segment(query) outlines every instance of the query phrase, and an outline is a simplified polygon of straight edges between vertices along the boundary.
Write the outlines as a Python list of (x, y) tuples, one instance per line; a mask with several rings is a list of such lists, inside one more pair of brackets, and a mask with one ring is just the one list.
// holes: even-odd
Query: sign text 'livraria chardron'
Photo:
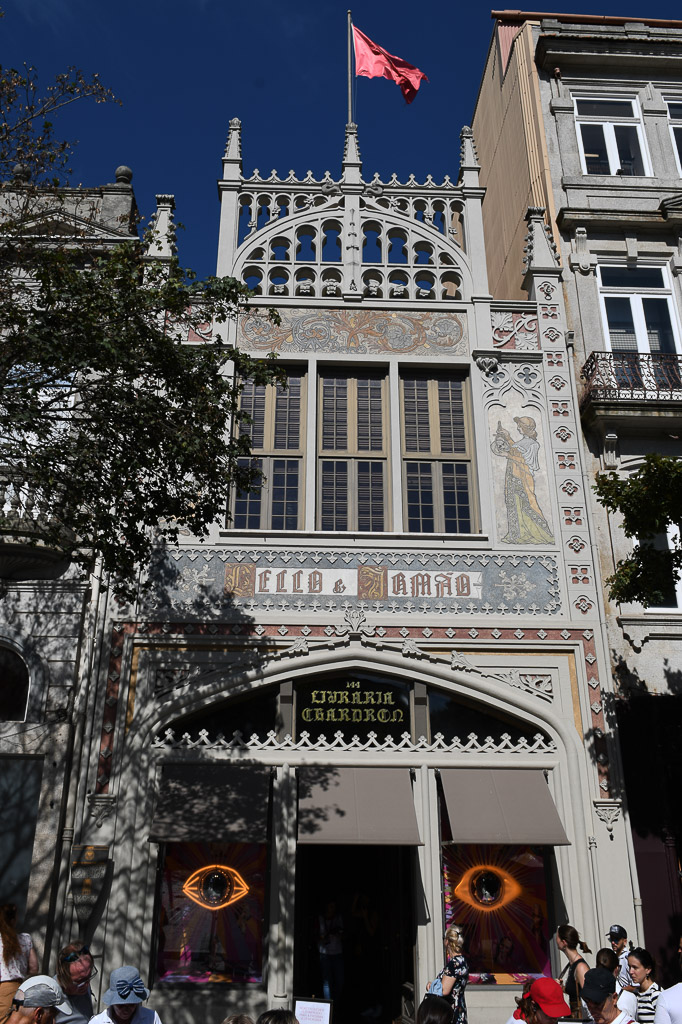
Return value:
[(357, 680), (347, 680), (345, 688), (333, 689), (313, 689), (304, 694), (299, 694), (299, 716), (304, 725), (329, 723), (385, 726), (405, 722), (405, 710), (396, 703), (396, 693), (391, 689), (381, 689), (367, 688), (367, 684), (362, 684)]

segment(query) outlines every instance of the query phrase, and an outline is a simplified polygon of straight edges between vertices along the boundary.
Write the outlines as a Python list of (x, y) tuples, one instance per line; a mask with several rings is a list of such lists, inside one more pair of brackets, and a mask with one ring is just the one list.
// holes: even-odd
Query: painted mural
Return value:
[[(524, 415), (510, 417), (506, 414), (504, 422), (498, 417), (490, 449), (502, 462), (495, 460), (493, 469), (497, 494), (501, 490), (500, 500), (496, 502), (497, 522), (501, 542), (507, 544), (553, 544), (554, 538), (550, 523), (544, 510), (549, 507), (549, 496), (547, 492), (546, 472), (540, 461), (542, 447), (538, 437), (538, 421), (534, 416)], [(500, 466), (504, 467), (502, 480)]]
[(535, 848), (514, 846), (457, 845), (445, 843), (442, 848), (446, 926), (457, 923), (464, 927), (465, 951), (471, 971), (470, 983), (522, 984), (530, 977), (551, 976), (545, 874), (543, 854)]
[(291, 352), (380, 353), (408, 353), (418, 351), (436, 355), (445, 350), (450, 355), (464, 355), (468, 353), (467, 321), (465, 312), (445, 313), (348, 310), (295, 310), (281, 309), (280, 314), (281, 322), (277, 325), (265, 316), (256, 314), (239, 318), (238, 347), (251, 351), (287, 353)]
[(263, 932), (266, 861), (266, 846), (262, 844), (236, 843), (169, 843), (162, 872), (158, 928), (157, 979), (165, 983), (195, 983), (262, 982)]

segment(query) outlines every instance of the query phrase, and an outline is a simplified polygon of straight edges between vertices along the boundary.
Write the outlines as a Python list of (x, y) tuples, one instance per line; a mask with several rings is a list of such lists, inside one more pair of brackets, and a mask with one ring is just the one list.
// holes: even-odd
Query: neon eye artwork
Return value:
[(512, 875), (496, 866), (488, 864), (478, 864), (466, 870), (454, 890), (454, 895), (464, 903), (481, 911), (498, 911), (519, 896), (522, 890), (520, 885)]
[(247, 895), (249, 888), (239, 872), (228, 866), (220, 864), (212, 864), (196, 870), (185, 882), (182, 890), (184, 894), (200, 906), (210, 910), (219, 910), (237, 902)]

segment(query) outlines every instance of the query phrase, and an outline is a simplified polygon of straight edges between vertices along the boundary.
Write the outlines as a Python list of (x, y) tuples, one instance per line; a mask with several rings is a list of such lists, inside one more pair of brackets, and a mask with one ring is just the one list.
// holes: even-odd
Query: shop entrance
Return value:
[(323, 982), (320, 951), (320, 915), (329, 915), (329, 904), (333, 902), (342, 923), (342, 953), (343, 981), (340, 997), (334, 1001), (333, 1024), (389, 1024), (400, 1015), (403, 986), (414, 982), (413, 973), (415, 936), (414, 892), (415, 848), (398, 846), (344, 845), (298, 845), (296, 871), (296, 913), (294, 953), (294, 995), (323, 997)]

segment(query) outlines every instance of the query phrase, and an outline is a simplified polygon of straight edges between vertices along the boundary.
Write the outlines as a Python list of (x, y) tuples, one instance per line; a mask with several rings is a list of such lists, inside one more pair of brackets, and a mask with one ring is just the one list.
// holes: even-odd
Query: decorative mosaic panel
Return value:
[(429, 553), (409, 551), (373, 552), (334, 550), (252, 550), (234, 549), (176, 549), (169, 552), (173, 563), (162, 572), (163, 593), (157, 593), (167, 606), (212, 613), (229, 606), (249, 613), (282, 611), (341, 612), (354, 608), (387, 614), (438, 614), (555, 615), (561, 612), (557, 556), (543, 554)]
[(342, 310), (280, 310), (281, 322), (278, 326), (262, 315), (245, 316), (239, 321), (238, 347), (249, 351), (290, 353), (295, 352), (369, 353), (392, 352), (402, 354), (420, 350), (436, 355), (440, 352), (462, 355), (469, 351), (466, 313), (394, 312)]

